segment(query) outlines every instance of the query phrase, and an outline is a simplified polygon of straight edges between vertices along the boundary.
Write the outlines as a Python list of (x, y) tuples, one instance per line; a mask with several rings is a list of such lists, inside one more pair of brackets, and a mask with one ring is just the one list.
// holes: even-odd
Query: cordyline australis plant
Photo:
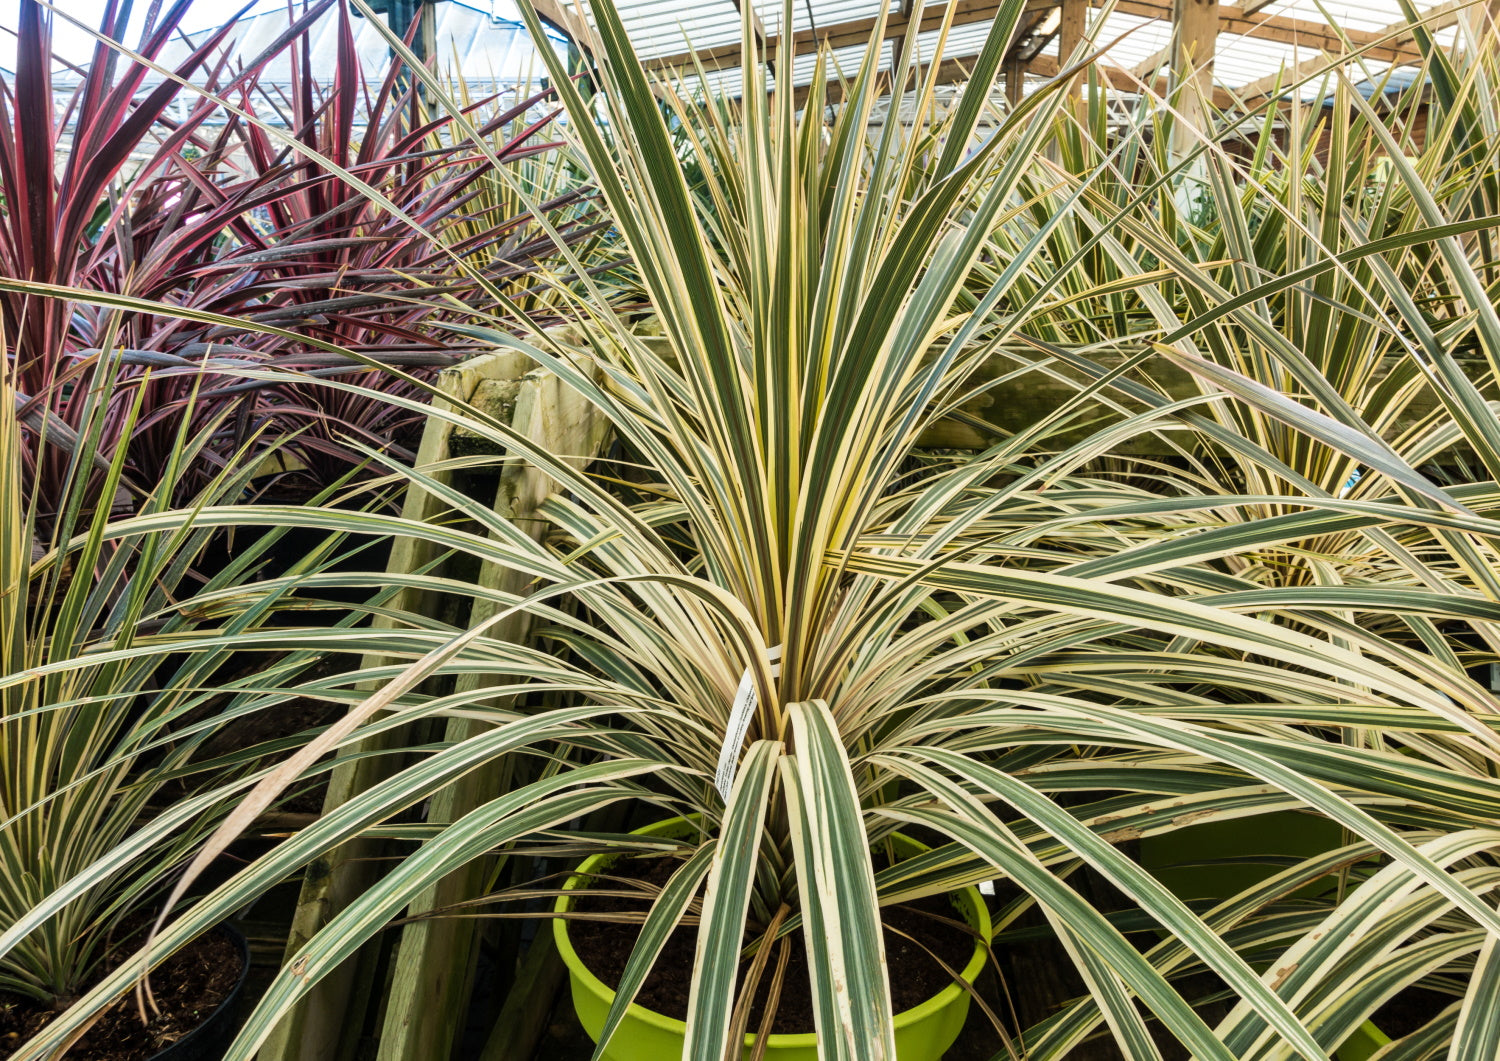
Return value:
[[(736, 1057), (745, 1021), (736, 997), (742, 954), (803, 937), (822, 1057), (890, 1057), (895, 1053), (880, 909), (999, 875), (1017, 889), (1000, 930), (1032, 907), (1044, 915), (1088, 988), (1013, 1044), (1029, 1058), (1058, 1059), (1103, 1029), (1131, 1061), (1159, 1058), (1156, 1038), (1176, 1039), (1197, 1059), (1325, 1058), (1395, 992), (1436, 972), (1455, 1001), (1389, 1057), (1425, 1057), (1436, 1042), (1464, 1061), (1486, 1059), (1500, 1001), (1500, 917), (1493, 908), (1498, 703), (1444, 648), (1443, 631), (1500, 621), (1500, 604), (1448, 578), (1442, 557), (1493, 554), (1500, 494), (1491, 482), (1451, 493), (1415, 472), (1372, 433), (1219, 374), (1286, 426), (1382, 471), (1389, 488), (1360, 498), (1278, 492), (1286, 517), (1255, 517), (1270, 495), (1227, 492), (1184, 501), (1087, 472), (1089, 461), (1142, 434), (1194, 435), (1270, 472), (1281, 465), (1265, 445), (1201, 414), (1207, 395), (1166, 403), (1122, 374), (1100, 372), (1057, 411), (975, 455), (924, 454), (922, 431), (979, 390), (978, 371), (999, 353), (1045, 352), (1013, 375), (1092, 365), (1087, 351), (1027, 334), (1063, 289), (1083, 303), (1122, 291), (1149, 302), (1167, 270), (1204, 295), (1158, 344), (1193, 365), (1199, 332), (1222, 325), (1273, 334), (1251, 292), (1216, 286), (1208, 268), (1175, 254), (1143, 267), (1120, 249), (1120, 234), (1169, 248), (1140, 192), (1099, 202), (1085, 179), (1027, 234), (1021, 190), (1053, 129), (1062, 83), (1031, 96), (978, 143), (976, 124), (1023, 3), (1003, 4), (967, 90), (946, 110), (934, 101), (938, 62), (918, 64), (910, 36), (894, 76), (915, 95), (915, 122), (868, 129), (881, 86), (882, 26), (834, 112), (825, 113), (826, 56), (805, 101), (766, 82), (747, 15), (744, 98), (697, 103), (647, 79), (609, 2), (599, 0), (601, 96), (588, 103), (554, 70), (571, 127), (661, 321), (660, 340), (641, 339), (586, 278), (570, 302), (584, 321), (578, 336), (471, 331), (528, 354), (607, 416), (625, 456), (593, 477), (480, 411), (442, 404), (429, 415), (465, 426), (560, 484), (535, 526), (518, 527), (431, 474), (475, 461), (390, 473), (450, 504), (455, 518), (427, 523), (313, 507), (297, 512), (304, 526), (410, 537), (524, 574), (531, 586), (520, 598), (427, 572), (401, 577), (409, 588), (471, 595), (492, 617), (463, 631), (388, 609), (378, 630), (280, 630), (287, 645), (398, 659), (301, 686), (303, 693), (351, 698), (362, 681), (381, 688), (247, 797), (186, 878), (320, 754), (358, 739), (361, 729), (441, 714), (493, 723), (464, 740), (416, 749), (413, 764), (340, 805), (165, 923), (150, 953), (154, 961), (297, 869), (479, 767), (508, 756), (540, 759), (540, 775), (449, 823), (397, 833), (420, 841), (384, 878), (332, 918), (275, 980), (228, 1055), (248, 1060), (293, 1005), (434, 883), (471, 860), (621, 800), (699, 816), (701, 832), (680, 845), (622, 978), (606, 1041), (673, 927), (698, 919), (686, 1057)], [(1184, 904), (1117, 845), (1197, 821), (1234, 820), (1294, 809), (1341, 825), (1348, 841), (1207, 908)], [(1265, 585), (1240, 577), (1243, 557), (1353, 525), (1378, 549), (1393, 535), (1421, 545), (1408, 582)], [(109, 975), (15, 1057), (41, 1058), (128, 987), (138, 966)], [(759, 695), (727, 799), (713, 785), (735, 689), (747, 671)], [(1126, 896), (1149, 931), (1135, 941), (1068, 882), (1085, 865)], [(1400, 238), (1438, 248), (1475, 315), (1485, 314), (1440, 218)], [(913, 824), (934, 847), (876, 872), (870, 851)], [(526, 610), (546, 627), (538, 647), (494, 638), (496, 624)], [(71, 894), (67, 881), (0, 938), (3, 955)], [(1214, 972), (1233, 1001), (1221, 1018), (1196, 1005), (1192, 976)], [(1064, 446), (1058, 430), (1103, 406), (1120, 418)], [(570, 849), (628, 850), (629, 839), (567, 835)], [(1296, 893), (1333, 873), (1344, 886), (1312, 903)], [(494, 679), (433, 694), (423, 681), (463, 675)], [(1047, 240), (1077, 221), (1084, 236), (1055, 256)], [(684, 152), (702, 175), (702, 194), (691, 195), (678, 166)], [(386, 586), (386, 574), (337, 574), (339, 585)], [(1295, 275), (1253, 289), (1267, 299), (1306, 279)], [(1120, 266), (1090, 283), (1099, 251)]]
[[(421, 109), (404, 59), (392, 59), (376, 76), (359, 65), (348, 6), (329, 0), (307, 6), (261, 53), (229, 56), (230, 25), (186, 46), (169, 47), (189, 3), (181, 0), (150, 25), (134, 51), (120, 43), (131, 5), (110, 4), (97, 31), (99, 45), (66, 106), (54, 114), (49, 43), (51, 8), (37, 0), (23, 0), (17, 82), (0, 93), (4, 195), (30, 209), (10, 212), (0, 234), (0, 269), (13, 278), (131, 295), (272, 324), (296, 324), (304, 334), (365, 355), (362, 360), (311, 348), (300, 336), (271, 336), (159, 316), (117, 314), (13, 292), (0, 304), (31, 438), (43, 417), (53, 416), (59, 443), (79, 415), (81, 380), (106, 328), (117, 327), (124, 371), (106, 425), (118, 424), (138, 387), (146, 391), (125, 478), (130, 485), (158, 481), (191, 390), (200, 418), (231, 410), (218, 439), (184, 475), (182, 497), (192, 496), (260, 427), (296, 437), (288, 453), (315, 487), (335, 482), (358, 457), (343, 441), (348, 437), (411, 456), (399, 443), (415, 418), (380, 400), (382, 389), (407, 385), (371, 370), (381, 364), (444, 365), (464, 355), (441, 324), (481, 292), (471, 274), (450, 267), (453, 256), (545, 317), (536, 274), (556, 252), (531, 215), (510, 210), (492, 194), (493, 166), (506, 165), (542, 201), (553, 229), (599, 267), (590, 199), (544, 132), (552, 117), (543, 92), (502, 104), (496, 96), (470, 100), (465, 107), (494, 147), (488, 154), (458, 148), (452, 118)], [(279, 386), (220, 377), (203, 386), (203, 372), (261, 363), (318, 374), (361, 374), (370, 393), (329, 396), (286, 381)], [(337, 19), (333, 70), (312, 70), (310, 40), (326, 18)], [(292, 75), (286, 98), (259, 79), (272, 61), (285, 61)], [(402, 213), (378, 209), (341, 172), (381, 191)], [(65, 148), (69, 160), (58, 176), (35, 163)], [(35, 481), (58, 482), (56, 466)]]
[[(1099, 211), (1107, 204), (1125, 217), (1089, 267), (1105, 282), (1164, 265), (1165, 286), (1062, 303), (1033, 329), (1037, 347), (1099, 377), (1105, 370), (1076, 356), (1080, 346), (1129, 359), (1152, 347), (1191, 372), (1204, 394), (1227, 390), (1241, 400), (1209, 404), (1196, 431), (1164, 439), (1173, 458), (1150, 470), (1165, 492), (1208, 505), (1229, 494), (1260, 495), (1265, 500), (1226, 511), (1226, 520), (1309, 522), (1320, 533), (1271, 543), (1237, 557), (1234, 574), (1255, 585), (1427, 584), (1494, 599), (1500, 591), (1486, 550), (1455, 536), (1404, 529), (1372, 529), (1362, 521), (1332, 522), (1302, 513), (1303, 497), (1375, 499), (1403, 489), (1401, 471), (1416, 468), (1454, 483), (1451, 498), (1482, 497), (1498, 469), (1490, 344), (1500, 337), (1481, 289), (1492, 282), (1497, 170), (1482, 146), (1500, 103), (1491, 86), (1497, 57), (1491, 36), (1465, 21), (1457, 50), (1440, 49), (1414, 13), (1410, 32), (1425, 57), (1408, 90), (1385, 96), (1385, 78), (1366, 74), (1378, 88), (1373, 105), (1341, 72), (1321, 72), (1287, 91), (1320, 90), (1317, 110), (1262, 105), (1243, 116), (1219, 115), (1223, 127), (1257, 146), (1248, 159), (1214, 149), (1201, 153), (1202, 177), (1215, 185), (1206, 219), (1195, 225), (1176, 211), (1167, 153), (1133, 145), (1167, 143), (1162, 114), (1146, 99), (1134, 117), (1136, 129), (1121, 138), (1110, 126), (1102, 98), (1060, 138), (1065, 177), (1052, 170), (1027, 188), (1030, 222), (1002, 234), (1009, 252), (1079, 193)], [(1398, 640), (1416, 633), (1431, 652), (1460, 652), (1495, 638), (1489, 624), (1443, 633), (1418, 618), (1391, 616), (1381, 630)], [(1047, 255), (1064, 262), (1090, 234), (1082, 216), (1052, 231)], [(1246, 460), (1227, 439), (1254, 439), (1263, 453)], [(1137, 388), (1134, 400), (1162, 406), (1174, 395)], [(1246, 316), (1224, 314), (1216, 307), (1237, 302), (1256, 311)]]
[[(547, 137), (556, 110), (553, 92), (517, 90), (514, 98), (466, 96), (461, 113), (491, 150), (468, 148), (453, 116), (426, 107), (404, 56), (393, 56), (380, 71), (363, 71), (356, 51), (351, 11), (342, 3), (335, 11), (336, 67), (314, 74), (310, 31), (298, 34), (287, 50), (292, 83), (284, 101), (267, 85), (242, 93), (222, 93), (224, 125), (208, 151), (158, 194), (168, 196), (193, 225), (180, 239), (215, 245), (212, 257), (184, 275), (160, 276), (154, 286), (134, 289), (149, 298), (186, 300), (197, 309), (285, 327), (386, 364), (438, 367), (463, 358), (473, 346), (443, 326), (473, 315), (472, 304), (494, 305), (493, 290), (503, 291), (538, 319), (548, 319), (551, 285), (538, 283), (544, 271), (561, 264), (551, 239), (511, 195), (496, 195), (498, 165), (533, 197), (555, 232), (595, 269), (613, 260), (598, 244), (602, 226), (559, 141)], [(370, 394), (333, 394), (292, 381), (258, 393), (253, 421), (295, 438), (288, 446), (314, 484), (331, 482), (360, 459), (346, 439), (412, 456), (400, 443), (417, 418), (380, 399), (380, 391), (410, 386), (397, 377), (368, 372), (368, 365), (277, 336), (157, 319), (159, 342), (206, 347), (320, 375), (361, 372)], [(379, 192), (397, 211), (382, 206), (338, 171)]]
[[(132, 225), (142, 188), (161, 178), (190, 145), (214, 108), (198, 106), (178, 121), (169, 112), (181, 89), (172, 79), (147, 88), (148, 67), (118, 55), (132, 5), (111, 0), (101, 18), (98, 43), (87, 70), (60, 110), (55, 105), (50, 12), (37, 0), (21, 0), (15, 83), (0, 81), (0, 193), (10, 205), (0, 226), (0, 274), (16, 279), (107, 291), (128, 290), (133, 276), (189, 269), (203, 246), (161, 254), (160, 238), (136, 237)], [(10, 291), (0, 301), (0, 323), (26, 439), (36, 439), (45, 420), (54, 439), (45, 467), (37, 463), (40, 447), (25, 450), (26, 478), (38, 485), (39, 519), (56, 519), (62, 509), (61, 484), (88, 394), (93, 365), (85, 350), (98, 349), (111, 323), (59, 300)], [(227, 30), (220, 30), (191, 51), (172, 71), (179, 77), (201, 76), (226, 88), (245, 82), (276, 54), (274, 47), (229, 74), (213, 57)], [(190, 4), (179, 0), (145, 25), (137, 53), (152, 61), (167, 48)], [(95, 482), (102, 476), (133, 400), (124, 389), (106, 412), (101, 434), (107, 448), (95, 467)], [(138, 488), (155, 481), (160, 465), (145, 470), (126, 469), (125, 482)], [(121, 345), (142, 345), (127, 325)], [(192, 386), (189, 380), (176, 389), (175, 398)]]
[[(191, 571), (200, 565), (216, 524), (212, 517), (198, 525), (195, 511), (172, 509), (165, 485), (143, 499), (130, 519), (111, 522), (107, 509), (90, 507), (90, 455), (101, 452), (113, 360), (97, 360), (86, 383), (78, 445), (64, 461), (62, 518), (44, 523), (22, 481), (23, 448), (9, 370), (0, 372), (0, 644), (0, 922), (13, 930), (65, 883), (74, 889), (67, 900), (15, 937), (0, 962), (0, 992), (61, 1010), (92, 984), (108, 961), (134, 949), (173, 875), (255, 779), (266, 749), (217, 750), (210, 740), (244, 710), (245, 700), (223, 684), (238, 638), (254, 639), (291, 595), (247, 592), (284, 530), (260, 534), (201, 586), (216, 602), (200, 610), (194, 603)], [(232, 503), (245, 490), (252, 466), (246, 463), (213, 479), (197, 501), (211, 511)], [(185, 417), (168, 471), (183, 469), (214, 434), (212, 421), (194, 435)], [(336, 538), (315, 544), (288, 572), (314, 573), (335, 554)], [(116, 487), (128, 458), (124, 445), (112, 449), (103, 487)], [(267, 675), (293, 676), (312, 659), (283, 653)], [(139, 400), (125, 420), (139, 415)]]

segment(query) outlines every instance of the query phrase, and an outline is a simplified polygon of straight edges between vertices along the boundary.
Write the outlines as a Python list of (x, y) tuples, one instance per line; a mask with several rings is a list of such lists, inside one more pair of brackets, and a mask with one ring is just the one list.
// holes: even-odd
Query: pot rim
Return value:
[[(584, 964), (570, 942), (568, 917), (553, 918), (553, 935), (558, 951), (571, 975), (581, 980), (595, 994), (613, 999), (617, 990), (605, 984)], [(991, 926), (988, 907), (977, 888), (970, 886), (949, 895), (964, 895), (976, 912), (981, 939), (976, 940), (973, 954), (959, 974), (960, 980), (971, 986), (982, 971), (988, 955), (987, 939)], [(926, 1000), (893, 1016), (893, 1027), (897, 1030), (920, 1021), (950, 1005), (967, 992), (961, 983), (953, 982)], [(584, 859), (562, 885), (563, 892), (554, 903), (553, 912), (562, 913), (572, 908), (573, 891), (581, 889), (586, 879), (583, 875), (603, 861), (620, 856), (602, 852)], [(664, 1031), (686, 1035), (687, 1022), (662, 1014), (632, 1001), (626, 1013)], [(816, 1046), (817, 1032), (775, 1033), (769, 1036), (768, 1047), (792, 1048)], [(633, 835), (656, 835), (680, 824), (692, 824), (687, 818), (677, 816), (634, 830)], [(902, 840), (926, 850), (920, 842), (897, 833)], [(745, 1044), (750, 1047), (756, 1040), (755, 1033), (745, 1035)]]
[(201, 935), (217, 932), (225, 936), (234, 944), (241, 958), (241, 971), (233, 986), (220, 1002), (206, 1014), (201, 1022), (185, 1035), (148, 1056), (147, 1061), (170, 1057), (174, 1051), (189, 1049), (217, 1032), (214, 1026), (229, 1007), (237, 1004), (250, 974), (251, 960), (248, 938), (237, 927), (226, 920), (213, 926)]

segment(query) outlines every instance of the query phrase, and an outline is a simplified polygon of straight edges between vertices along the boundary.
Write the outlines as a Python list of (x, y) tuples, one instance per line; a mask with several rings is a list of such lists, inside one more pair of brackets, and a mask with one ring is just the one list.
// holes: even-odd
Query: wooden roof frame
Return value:
[[(1346, 30), (1342, 34), (1326, 23), (1286, 16), (1258, 14), (1257, 9), (1271, 0), (1252, 0), (1244, 7), (1217, 5), (1218, 31), (1287, 44), (1296, 43), (1339, 55), (1347, 50), (1346, 40), (1374, 61), (1397, 63), (1419, 61), (1420, 56), (1409, 37), (1404, 40), (1391, 39), (1398, 27), (1377, 31)], [(831, 49), (866, 44), (874, 31), (878, 20), (873, 16), (797, 32), (792, 37), (794, 55), (810, 54), (826, 43)], [(999, 10), (1000, 0), (954, 0), (954, 27), (991, 21)], [(1113, 10), (1139, 17), (1172, 21), (1173, 0), (1117, 0)], [(698, 50), (697, 58), (708, 70), (736, 68), (741, 65), (741, 46), (734, 44)], [(686, 51), (645, 60), (645, 67), (659, 71), (692, 69), (694, 52)], [(888, 40), (906, 35), (913, 20), (911, 15), (896, 11), (888, 14), (882, 36)], [(917, 32), (935, 31), (941, 26), (947, 7), (940, 6), (926, 10), (918, 20)], [(1029, 0), (1026, 12), (1047, 12), (1056, 7), (1073, 7), (1062, 0)], [(771, 53), (781, 44), (780, 34), (767, 34), (763, 40)], [(1088, 7), (1103, 7), (1103, 0), (1088, 0)], [(1468, 0), (1457, 0), (1452, 6), (1460, 6)]]
[[(1178, 96), (1182, 149), (1208, 122), (1196, 100), (1210, 95), (1218, 109), (1254, 102), (1355, 52), (1373, 61), (1402, 65), (1422, 62), (1409, 25), (1403, 20), (1377, 30), (1338, 29), (1322, 22), (1262, 12), (1274, 0), (1241, 0), (1241, 6), (1223, 5), (1214, 0), (1115, 0), (1113, 11), (1173, 24), (1172, 43), (1130, 70), (1100, 61), (1093, 67), (1109, 85), (1126, 92), (1148, 89), (1165, 96), (1187, 81), (1196, 82), (1200, 92)], [(1001, 68), (1008, 96), (1017, 101), (1026, 75), (1053, 77), (1066, 63), (1040, 53), (1053, 36), (1059, 36), (1059, 55), (1065, 60), (1083, 38), (1087, 9), (1103, 7), (1106, 0), (1029, 0)], [(1233, 90), (1213, 83), (1212, 72), (1216, 43), (1221, 33), (1317, 49), (1320, 55)], [(869, 43), (879, 19), (872, 16), (795, 32), (790, 43), (793, 56)], [(695, 58), (707, 71), (735, 69), (742, 65), (742, 48), (736, 44), (647, 58), (645, 67), (661, 74), (693, 71)], [(949, 5), (914, 12), (915, 0), (901, 0), (898, 10), (887, 13), (881, 39), (899, 41), (909, 33), (938, 31), (949, 12)], [(588, 51), (597, 51), (593, 30), (573, 5), (578, 0), (534, 0), (540, 12)], [(1424, 14), (1425, 28), (1432, 33), (1453, 25), (1467, 9), (1500, 8), (1500, 0), (1448, 0)], [(999, 12), (1000, 0), (950, 0), (953, 27), (991, 22)], [(948, 53), (936, 73), (939, 84), (964, 82), (978, 55)], [(781, 35), (768, 33), (756, 18), (757, 43), (772, 60), (779, 58), (784, 47)], [(834, 103), (842, 87), (831, 81), (827, 97)], [(1055, 10), (1060, 17), (1044, 25)], [(732, 0), (738, 10), (744, 0)]]

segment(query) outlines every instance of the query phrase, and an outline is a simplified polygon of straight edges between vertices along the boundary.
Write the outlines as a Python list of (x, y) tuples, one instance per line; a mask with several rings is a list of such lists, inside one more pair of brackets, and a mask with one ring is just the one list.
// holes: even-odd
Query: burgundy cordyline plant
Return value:
[[(0, 333), (14, 370), (21, 421), (33, 439), (46, 427), (65, 455), (91, 366), (103, 351), (122, 362), (100, 468), (138, 388), (146, 389), (119, 500), (157, 481), (184, 412), (226, 425), (181, 484), (185, 496), (252, 437), (296, 434), (288, 453), (307, 487), (335, 480), (360, 459), (351, 442), (396, 451), (413, 418), (384, 401), (385, 392), (406, 386), (372, 367), (382, 363), (429, 371), (466, 355), (441, 325), (481, 301), (491, 313), (498, 295), (523, 299), (556, 247), (506, 190), (491, 161), (528, 166), (528, 193), (559, 188), (568, 171), (543, 131), (552, 119), (545, 92), (503, 103), (498, 95), (473, 101), (465, 116), (489, 141), (490, 153), (475, 150), (451, 116), (429, 117), (403, 63), (395, 59), (367, 78), (358, 56), (349, 8), (338, 0), (304, 3), (289, 14), (287, 27), (261, 52), (248, 56), (234, 49), (233, 24), (189, 38), (179, 28), (192, 0), (179, 0), (148, 21), (137, 44), (123, 47), (131, 0), (111, 0), (100, 20), (94, 56), (65, 95), (49, 60), (52, 13), (40, 0), (22, 0), (15, 81), (0, 80), (0, 193), (13, 208), (0, 215), (0, 274), (36, 283), (134, 296), (278, 326), (274, 336), (71, 303), (38, 293), (0, 295)], [(573, 244), (603, 242), (587, 189), (577, 186), (543, 195), (551, 223)], [(332, 74), (313, 70), (313, 25), (327, 16), (338, 20)], [(359, 376), (365, 392), (337, 394), (298, 383), (305, 374)], [(25, 478), (43, 497), (62, 469), (38, 467), (31, 455)], [(391, 211), (331, 172), (334, 167), (352, 174), (399, 210)], [(284, 380), (247, 380), (235, 374), (249, 365), (286, 371)], [(291, 71), (289, 85), (272, 85), (264, 78), (273, 60)], [(355, 355), (329, 354), (326, 343)]]

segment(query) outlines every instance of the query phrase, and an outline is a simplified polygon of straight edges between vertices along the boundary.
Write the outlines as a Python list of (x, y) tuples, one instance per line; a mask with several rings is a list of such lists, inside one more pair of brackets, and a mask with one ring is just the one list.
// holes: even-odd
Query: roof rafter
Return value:
[[(815, 53), (824, 41), (833, 48), (867, 44), (877, 25), (876, 17), (866, 17), (793, 33), (794, 55)], [(954, 26), (967, 25), (994, 20), (1000, 9), (1002, 0), (955, 0)], [(737, 67), (741, 65), (741, 47), (737, 44), (697, 50), (696, 55), (707, 69)], [(643, 61), (648, 69), (686, 69), (692, 66), (695, 52), (685, 51)], [(882, 38), (889, 39), (904, 36), (914, 19), (897, 11), (887, 16)], [(940, 29), (946, 11), (944, 7), (929, 8), (921, 14), (917, 27), (918, 32), (930, 32)], [(1027, 11), (1043, 10), (1054, 6), (1052, 0), (1029, 0)], [(768, 47), (774, 47), (780, 43), (782, 37), (778, 34), (767, 38)]]
[[(1351, 53), (1342, 46), (1325, 54), (1305, 60), (1286, 70), (1267, 75), (1238, 89), (1237, 94), (1247, 102), (1253, 102), (1282, 87), (1286, 87), (1351, 57)], [(1472, 0), (1449, 0), (1425, 13), (1422, 23), (1429, 32), (1437, 32), (1456, 23), (1462, 11), (1472, 5)], [(1404, 43), (1411, 40), (1410, 26), (1403, 19), (1371, 33), (1376, 39), (1393, 38)], [(1365, 54), (1370, 57), (1376, 56), (1373, 51)], [(1413, 61), (1420, 61), (1419, 52)], [(1414, 52), (1415, 46), (1407, 44)], [(1351, 42), (1358, 44), (1351, 36)]]
[[(1251, 37), (1260, 40), (1314, 47), (1327, 51), (1345, 51), (1345, 39), (1358, 48), (1368, 48), (1367, 55), (1373, 60), (1395, 63), (1419, 61), (1420, 56), (1409, 40), (1390, 39), (1390, 31), (1346, 30), (1342, 34), (1326, 23), (1280, 15), (1254, 13), (1247, 7), (1219, 6), (1219, 32)], [(867, 44), (878, 22), (873, 16), (797, 32), (792, 37), (794, 54), (811, 54), (824, 43), (833, 48)], [(953, 26), (962, 26), (992, 20), (999, 11), (1000, 0), (954, 0)], [(1166, 21), (1171, 19), (1171, 0), (1117, 0), (1114, 10), (1125, 14)], [(737, 44), (699, 50), (697, 56), (706, 69), (733, 68), (741, 65), (741, 47)], [(686, 51), (645, 60), (647, 68), (659, 70), (691, 68), (694, 53)], [(882, 36), (887, 39), (905, 35), (914, 19), (898, 11), (888, 14)], [(941, 6), (924, 10), (916, 27), (918, 32), (936, 31), (941, 26), (947, 8)], [(1056, 0), (1030, 0), (1027, 12), (1041, 11), (1057, 6)], [(780, 34), (766, 37), (766, 47), (773, 49), (780, 43)], [(1101, 7), (1104, 0), (1089, 0), (1090, 7)]]
[[(935, 81), (939, 84), (952, 84), (967, 81), (976, 56), (968, 55), (944, 59), (939, 65)], [(1099, 76), (1113, 87), (1122, 91), (1137, 92), (1141, 91), (1142, 81), (1127, 70), (1100, 62), (1093, 65)], [(1060, 71), (1057, 59), (1049, 54), (1036, 57), (1029, 65), (1028, 71), (1041, 77), (1053, 77)], [(835, 79), (826, 84), (825, 97), (828, 103), (841, 102), (843, 84)], [(1222, 108), (1231, 105), (1235, 99), (1231, 93), (1217, 86), (1214, 90), (1214, 104)], [(1165, 77), (1144, 83), (1163, 95), (1168, 90)], [(810, 86), (803, 85), (796, 90), (795, 101), (800, 108), (810, 93)], [(877, 75), (882, 92), (889, 92), (889, 72), (883, 72)], [(924, 63), (918, 73), (918, 78), (925, 78), (931, 66)]]
[[(1169, 91), (1168, 81), (1166, 77), (1144, 78), (1136, 76), (1132, 71), (1097, 62), (1094, 66), (1102, 79), (1112, 87), (1124, 92), (1140, 93), (1143, 85), (1158, 95), (1165, 96)], [(1038, 56), (1029, 66), (1029, 72), (1044, 78), (1055, 77), (1059, 71), (1058, 59), (1050, 55)], [(1216, 107), (1225, 108), (1234, 103), (1234, 95), (1222, 87), (1215, 86), (1213, 90), (1213, 102)]]
[(576, 46), (591, 55), (601, 55), (602, 48), (594, 28), (576, 7), (567, 0), (533, 0), (533, 6), (539, 18), (570, 38)]

